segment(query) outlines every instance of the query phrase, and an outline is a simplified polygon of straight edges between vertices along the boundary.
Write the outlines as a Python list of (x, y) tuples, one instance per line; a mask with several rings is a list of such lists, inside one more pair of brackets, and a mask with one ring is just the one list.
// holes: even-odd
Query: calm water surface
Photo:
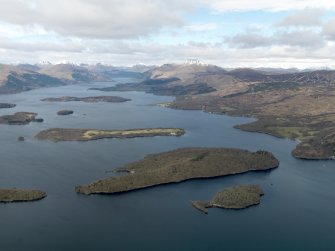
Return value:
[[(17, 103), (17, 107), (10, 109), (0, 109), (0, 115), (11, 114), (18, 111), (37, 112), (46, 122), (20, 126), (0, 125), (0, 187), (38, 188), (48, 192), (48, 197), (40, 201), (29, 203), (0, 204), (0, 250), (68, 251), (81, 250), (275, 250), (335, 250), (335, 161), (305, 161), (292, 158), (290, 154), (296, 142), (260, 134), (248, 133), (234, 129), (233, 125), (248, 122), (252, 119), (206, 114), (200, 111), (178, 111), (157, 106), (153, 104), (171, 101), (171, 97), (161, 97), (138, 92), (108, 93), (86, 90), (90, 87), (110, 86), (112, 83), (96, 83), (37, 90), (13, 95), (0, 96), (0, 101)], [(89, 196), (77, 195), (74, 191), (74, 186), (110, 176), (112, 170), (122, 165), (142, 158), (147, 154), (165, 151), (187, 146), (234, 147), (255, 150), (263, 149), (273, 152), (280, 161), (280, 168), (269, 172), (245, 174), (215, 179), (187, 181), (179, 184), (167, 185), (123, 194), (106, 196)], [(182, 127), (188, 132), (182, 137), (159, 137), (116, 140), (110, 139), (88, 142), (63, 142), (57, 143), (35, 140), (34, 135), (40, 131), (51, 127), (118, 129), (154, 127)], [(240, 211), (211, 209), (208, 215), (201, 214), (190, 205), (189, 200), (209, 200), (217, 191), (226, 187), (241, 184), (258, 184), (265, 190), (261, 205)], [(119, 95), (133, 100), (125, 103), (85, 103), (81, 102), (53, 103), (41, 102), (40, 98), (64, 96), (62, 95), (81, 96), (108, 95)], [(75, 113), (69, 116), (57, 116), (56, 112), (62, 109), (73, 109)], [(17, 142), (17, 136), (26, 136), (26, 142)]]

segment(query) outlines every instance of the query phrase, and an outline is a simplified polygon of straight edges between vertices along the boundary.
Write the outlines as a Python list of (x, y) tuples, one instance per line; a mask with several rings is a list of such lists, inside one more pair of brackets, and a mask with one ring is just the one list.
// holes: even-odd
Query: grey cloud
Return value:
[(0, 37), (0, 48), (2, 49), (19, 51), (42, 52), (48, 51), (59, 52), (73, 52), (77, 53), (82, 52), (86, 50), (86, 47), (81, 43), (69, 40), (64, 40), (61, 42), (24, 42), (14, 41), (10, 39), (6, 38)]
[(334, 1), (328, 0), (276, 0), (278, 1), (270, 0), (252, 0), (254, 1), (246, 0), (202, 0), (200, 1), (210, 6), (213, 10), (222, 12), (233, 11), (244, 11), (259, 10), (277, 12), (275, 11), (300, 10), (307, 8), (320, 8), (330, 10), (335, 10), (335, 5)]
[[(8, 50), (1, 53), (2, 62), (26, 62), (35, 63), (39, 61), (50, 61), (54, 63), (65, 62), (82, 63), (84, 58), (86, 63), (96, 63), (100, 62), (118, 65), (131, 65), (139, 63), (154, 64), (161, 64), (175, 62), (183, 63), (186, 58), (198, 58), (205, 63), (211, 63), (224, 66), (237, 67), (257, 67), (261, 66), (286, 67), (303, 67), (324, 66), (335, 67), (334, 45), (325, 45), (324, 47), (311, 50), (309, 48), (297, 47), (283, 47), (253, 48), (241, 50), (233, 50), (208, 44), (206, 47), (192, 42), (176, 45), (163, 45), (152, 48), (152, 44), (140, 44), (136, 42), (127, 45), (134, 50), (132, 54), (123, 53), (119, 50), (113, 50), (114, 44), (110, 44), (110, 47), (100, 53), (96, 53), (95, 51), (85, 50), (81, 53), (50, 51), (42, 52), (12, 51)], [(154, 49), (154, 53), (149, 52)], [(193, 46), (188, 45), (192, 43)]]
[(118, 40), (114, 40), (112, 41), (86, 41), (87, 48), (90, 53), (103, 54), (107, 53), (110, 54), (127, 55), (131, 56), (135, 55), (154, 54), (161, 53), (161, 51), (163, 51), (165, 47), (161, 45), (153, 43), (145, 43), (145, 44), (138, 42), (132, 41), (134, 42)]
[(245, 34), (238, 34), (234, 36), (225, 38), (225, 42), (231, 47), (238, 48), (250, 48), (261, 47), (265, 47), (269, 46), (273, 44), (272, 38), (270, 37), (264, 36), (260, 34), (252, 33), (247, 33)]
[(324, 13), (324, 11), (320, 9), (313, 9), (307, 8), (302, 10), (301, 10), (294, 13), (286, 17), (278, 23), (278, 26), (291, 27), (289, 26), (298, 27), (305, 27), (320, 26), (321, 24), (321, 18)]
[(323, 30), (322, 31), (323, 35), (325, 35), (327, 39), (335, 41), (335, 18), (331, 20), (323, 26)]
[(207, 48), (211, 48), (216, 47), (218, 48), (222, 46), (222, 43), (218, 43), (218, 42), (215, 43), (201, 42), (190, 41), (186, 44), (191, 47)]
[(39, 25), (50, 31), (54, 31), (62, 35), (82, 37), (107, 38), (129, 38), (143, 36), (159, 31), (162, 27), (169, 26), (180, 26), (184, 24), (181, 15), (181, 11), (189, 10), (193, 5), (189, 2), (172, 0), (170, 1), (158, 0), (154, 1), (146, 0), (61, 0), (54, 1), (36, 0), (28, 0), (24, 1), (16, 0), (1, 0), (0, 17), (0, 21), (25, 26)]
[(294, 46), (310, 48), (318, 48), (324, 45), (325, 42), (323, 36), (317, 31), (310, 29), (300, 29), (298, 30), (277, 32), (270, 36), (265, 36), (261, 34), (252, 33), (238, 34), (231, 37), (225, 38), (225, 42), (232, 48), (241, 48), (246, 49), (250, 48), (267, 47), (279, 45), (284, 46)]
[(278, 44), (283, 45), (295, 46), (311, 48), (322, 47), (325, 43), (324, 39), (321, 33), (310, 29), (302, 29), (304, 30), (299, 30), (283, 32), (276, 34), (277, 37), (276, 40)]

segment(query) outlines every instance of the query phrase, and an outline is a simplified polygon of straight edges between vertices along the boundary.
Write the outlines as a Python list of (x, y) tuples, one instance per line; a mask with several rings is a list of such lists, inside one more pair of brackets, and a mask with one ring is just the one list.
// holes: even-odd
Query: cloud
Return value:
[(226, 36), (225, 41), (230, 47), (235, 48), (249, 48), (264, 47), (271, 46), (273, 43), (272, 38), (270, 37), (265, 36), (261, 34), (253, 33), (246, 33), (244, 34), (238, 34), (231, 37), (227, 37)]
[(327, 39), (334, 41), (335, 41), (335, 18), (331, 20), (326, 23), (323, 27), (322, 33), (327, 37)]
[(298, 11), (293, 14), (286, 17), (281, 21), (278, 24), (278, 26), (290, 27), (291, 26), (300, 27), (298, 26), (305, 27), (320, 26), (321, 24), (321, 18), (323, 13), (325, 12), (320, 9), (311, 9), (308, 8)]
[[(186, 58), (199, 58), (202, 62), (234, 67), (241, 66), (253, 66), (308, 67), (312, 65), (335, 65), (335, 43), (329, 41), (335, 41), (335, 18), (323, 24), (321, 20), (327, 20), (335, 9), (335, 1), (323, 0), (284, 0), (280, 1), (258, 0), (94, 0), (59, 0), (55, 1), (37, 0), (0, 0), (0, 54), (1, 62), (26, 62), (35, 63), (39, 61), (86, 63), (95, 63), (102, 62), (119, 65), (128, 65), (140, 63), (151, 64), (159, 64), (171, 62), (184, 62)], [(250, 10), (261, 11), (298, 11), (277, 22), (283, 13), (278, 13), (267, 23), (261, 23), (254, 18), (254, 14), (242, 13)], [(250, 19), (244, 22), (245, 17)], [(232, 13), (220, 13), (228, 11)]]
[(251, 33), (237, 34), (233, 36), (225, 38), (225, 42), (232, 48), (239, 48), (243, 49), (264, 47), (279, 46), (277, 45), (286, 46), (295, 46), (307, 48), (317, 48), (321, 47), (325, 44), (325, 40), (319, 32), (312, 29), (298, 29), (300, 30), (286, 31), (278, 31), (270, 36), (266, 36), (259, 33)]
[(203, 3), (209, 6), (214, 10), (219, 12), (236, 11), (255, 11), (259, 10), (268, 11), (278, 11), (297, 10), (301, 10), (307, 8), (315, 8), (331, 10), (335, 10), (335, 2), (328, 0), (283, 0), (279, 1), (263, 0), (252, 0), (254, 1), (246, 0), (202, 0), (202, 4)]
[(219, 25), (216, 23), (211, 22), (209, 23), (201, 23), (193, 24), (185, 26), (186, 29), (191, 31), (200, 32), (206, 31), (215, 30), (219, 28)]
[(295, 46), (311, 48), (322, 47), (325, 43), (325, 41), (320, 32), (310, 29), (302, 29), (304, 30), (300, 30), (281, 32), (276, 34), (276, 39), (275, 39), (278, 44), (284, 45)]
[[(178, 63), (183, 63), (186, 58), (198, 58), (205, 63), (215, 64), (227, 67), (283, 67), (287, 68), (292, 67), (304, 68), (313, 67), (335, 67), (335, 45), (327, 44), (321, 48), (316, 48), (312, 50), (308, 48), (296, 46), (293, 47), (280, 45), (275, 45), (270, 47), (262, 48), (228, 49), (215, 43), (199, 43), (195, 41), (190, 41), (185, 43), (170, 45), (159, 45), (154, 43), (124, 42), (117, 41), (113, 43), (104, 42), (104, 47), (92, 41), (83, 41), (85, 47), (91, 48), (80, 52), (56, 51), (45, 51), (41, 52), (31, 51), (16, 51), (0, 49), (2, 62), (20, 62), (35, 63), (39, 61), (50, 61), (53, 63), (65, 62), (82, 63), (96, 63), (100, 62), (109, 64), (120, 65), (133, 65), (139, 63), (151, 64)], [(93, 45), (97, 46), (94, 49)]]
[(25, 42), (12, 40), (5, 37), (0, 37), (0, 48), (8, 50), (22, 51), (37, 52), (53, 51), (54, 52), (76, 52), (76, 53), (85, 51), (86, 49), (85, 45), (82, 43), (78, 41), (69, 40), (69, 39), (56, 42), (34, 41)]
[(29, 26), (38, 25), (49, 31), (53, 31), (61, 35), (83, 37), (106, 38), (130, 38), (144, 36), (158, 31), (163, 27), (177, 27), (183, 25), (182, 12), (191, 9), (193, 5), (190, 1), (138, 0), (59, 0), (55, 1), (35, 0), (1, 0), (0, 19), (3, 22), (25, 26)]

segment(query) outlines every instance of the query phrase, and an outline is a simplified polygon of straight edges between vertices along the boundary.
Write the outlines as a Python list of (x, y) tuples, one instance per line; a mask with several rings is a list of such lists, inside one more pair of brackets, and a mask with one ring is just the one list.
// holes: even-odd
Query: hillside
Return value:
[(67, 81), (81, 81), (85, 82), (96, 81), (105, 81), (109, 79), (108, 77), (101, 72), (98, 72), (93, 69), (88, 69), (82, 66), (80, 66), (69, 64), (59, 64), (55, 65), (47, 65), (41, 66), (38, 72)]
[(89, 65), (81, 64), (83, 65), (63, 64), (59, 64), (55, 65), (46, 65), (40, 66), (38, 72), (52, 76), (66, 81), (81, 82), (90, 82), (94, 81), (101, 82), (110, 81), (116, 77), (128, 77), (139, 78), (143, 75), (137, 69), (118, 67), (104, 65), (100, 64), (93, 65)]
[(129, 68), (120, 67), (106, 66), (101, 64), (91, 65), (56, 64), (58, 65), (46, 64), (39, 64), (35, 65), (25, 64), (20, 64), (18, 65), (0, 65), (0, 94), (6, 94), (32, 90), (37, 88), (59, 86), (69, 84), (74, 84), (82, 82), (100, 82), (111, 81), (117, 77), (135, 78), (142, 79), (143, 75), (142, 71), (146, 69), (151, 69), (151, 67), (140, 66), (128, 67)]
[(0, 93), (3, 94), (20, 92), (34, 89), (44, 87), (60, 86), (65, 84), (65, 82), (55, 77), (24, 69), (17, 66), (0, 65)]
[(252, 116), (258, 118), (258, 121), (250, 124), (237, 126), (237, 128), (254, 132), (261, 132), (280, 137), (294, 139), (300, 142), (292, 154), (296, 157), (308, 159), (335, 159), (335, 71), (325, 70), (284, 73), (285, 74), (267, 72), (244, 68), (227, 71), (216, 66), (193, 65), (164, 65), (164, 66), (148, 71), (145, 80), (141, 82), (100, 89), (104, 91), (125, 90), (138, 90), (161, 95), (168, 95), (176, 97), (175, 101), (166, 106), (177, 109), (203, 110), (207, 112), (237, 116)]
[(217, 66), (211, 65), (189, 64), (178, 65), (176, 64), (167, 64), (162, 66), (152, 69), (144, 73), (145, 79), (139, 83), (133, 83), (118, 85), (114, 87), (101, 89), (103, 91), (121, 91), (134, 90), (143, 91), (160, 95), (174, 96), (187, 95), (196, 95), (208, 93), (213, 93), (219, 90), (223, 82), (227, 89), (234, 89), (238, 81), (231, 76), (229, 76), (225, 70)]

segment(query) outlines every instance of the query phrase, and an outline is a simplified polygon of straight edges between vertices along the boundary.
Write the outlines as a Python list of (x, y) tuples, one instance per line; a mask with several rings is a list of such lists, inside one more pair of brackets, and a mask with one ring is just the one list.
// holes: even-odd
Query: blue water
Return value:
[[(81, 250), (275, 250), (335, 250), (335, 161), (306, 161), (293, 158), (290, 154), (296, 143), (292, 141), (261, 134), (243, 132), (233, 128), (235, 124), (247, 123), (250, 119), (207, 114), (200, 111), (180, 111), (160, 107), (153, 104), (171, 101), (171, 97), (161, 97), (139, 92), (106, 93), (86, 90), (90, 87), (110, 86), (112, 83), (96, 83), (35, 90), (24, 93), (0, 96), (0, 101), (16, 103), (17, 107), (10, 109), (0, 109), (0, 115), (11, 114), (17, 111), (37, 112), (45, 121), (22, 126), (0, 125), (0, 187), (37, 188), (46, 191), (49, 196), (38, 202), (8, 204), (0, 204), (0, 250), (68, 251)], [(74, 191), (74, 186), (110, 176), (112, 170), (122, 165), (142, 158), (146, 155), (188, 146), (233, 147), (255, 150), (263, 149), (273, 152), (280, 161), (280, 167), (270, 172), (245, 174), (206, 180), (195, 180), (115, 195), (105, 196), (98, 195), (90, 196), (77, 195)], [(87, 142), (61, 142), (57, 143), (34, 140), (34, 135), (40, 131), (51, 127), (118, 129), (152, 127), (182, 127), (188, 132), (183, 137), (159, 137), (116, 140), (110, 139)], [(237, 184), (259, 184), (266, 192), (260, 205), (239, 211), (212, 209), (205, 216), (190, 205), (189, 200), (209, 200), (218, 190)], [(125, 103), (84, 103), (80, 102), (58, 103), (41, 102), (40, 98), (64, 96), (62, 95), (81, 96), (106, 95), (119, 95), (133, 100)], [(57, 116), (56, 112), (62, 109), (73, 109), (75, 113), (69, 116)], [(17, 136), (26, 136), (26, 142), (17, 142)]]

